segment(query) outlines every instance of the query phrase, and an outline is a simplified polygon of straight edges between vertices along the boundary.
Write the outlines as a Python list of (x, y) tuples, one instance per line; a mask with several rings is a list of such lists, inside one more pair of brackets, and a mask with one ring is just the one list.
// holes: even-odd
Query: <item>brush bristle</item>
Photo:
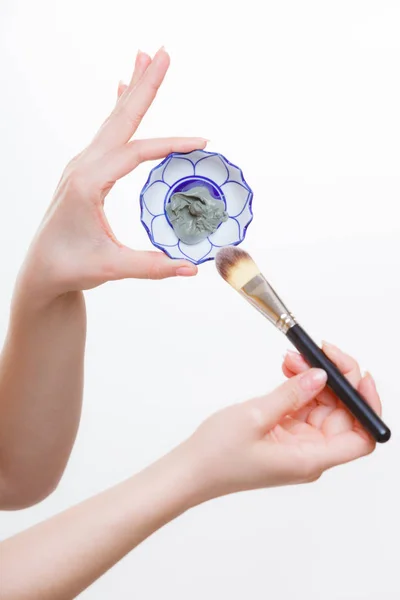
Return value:
[(216, 267), (222, 278), (229, 283), (232, 287), (238, 291), (244, 287), (251, 279), (259, 274), (260, 270), (247, 252), (236, 247), (229, 246), (222, 249), (217, 253), (215, 260)]

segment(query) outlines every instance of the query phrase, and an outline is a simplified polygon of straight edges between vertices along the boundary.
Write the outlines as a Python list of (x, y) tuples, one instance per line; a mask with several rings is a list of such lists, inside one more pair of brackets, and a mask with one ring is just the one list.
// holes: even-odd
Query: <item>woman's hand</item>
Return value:
[(153, 100), (169, 66), (169, 56), (161, 49), (152, 60), (144, 53), (138, 53), (133, 76), (128, 86), (120, 85), (118, 103), (90, 145), (67, 166), (22, 268), (14, 294), (8, 334), (0, 359), (0, 437), (2, 444), (0, 460), (0, 507), (7, 509), (21, 508), (36, 503), (52, 491), (61, 477), (74, 442), (80, 416), (83, 386), (83, 367), (86, 321), (85, 305), (81, 290), (92, 288), (110, 280), (133, 277), (158, 279), (176, 275), (194, 275), (198, 269), (186, 261), (173, 261), (160, 252), (140, 252), (127, 248), (116, 240), (104, 214), (104, 199), (116, 181), (145, 160), (161, 158), (172, 151), (189, 151), (206, 146), (205, 140), (179, 138), (130, 141)]
[(169, 55), (161, 48), (152, 60), (147, 54), (138, 52), (134, 73), (128, 86), (119, 84), (117, 104), (89, 146), (69, 163), (62, 177), (54, 197), (31, 247), (22, 275), (25, 288), (36, 294), (58, 295), (68, 292), (93, 288), (107, 281), (128, 278), (143, 278), (160, 279), (177, 275), (188, 276), (196, 274), (197, 268), (190, 262), (170, 259), (161, 252), (141, 252), (128, 248), (119, 242), (113, 233), (104, 213), (104, 200), (116, 181), (131, 171), (141, 162), (161, 158), (174, 151), (187, 152), (205, 147), (206, 140), (199, 138), (177, 138), (142, 140), (131, 139), (155, 97), (169, 67)]
[[(374, 443), (328, 390), (324, 388), (326, 379), (325, 372), (309, 368), (299, 356), (289, 353), (282, 368), (290, 380), (270, 394), (223, 410), (206, 421), (192, 437), (161, 459), (134, 477), (33, 528), (3, 542), (0, 546), (4, 574), (2, 588), (4, 600), (36, 598), (51, 600), (75, 597), (126, 554), (155, 531), (193, 506), (214, 497), (248, 489), (310, 482), (318, 478), (324, 470), (370, 453), (374, 448)], [(324, 345), (324, 351), (379, 413), (380, 403), (372, 378), (368, 375), (362, 379), (357, 362), (332, 346)]]
[[(325, 388), (326, 376), (324, 371), (310, 368), (299, 354), (290, 351), (284, 359), (283, 370), (289, 380), (267, 396), (258, 398), (224, 409), (204, 422), (191, 438), (184, 444), (185, 452), (190, 454), (199, 474), (200, 487), (197, 492), (202, 500), (242, 490), (310, 482), (319, 478), (324, 471), (334, 466), (351, 461), (373, 451), (375, 443), (361, 427), (329, 389)], [(379, 414), (381, 410), (379, 397), (372, 377), (368, 374), (363, 377), (356, 361), (333, 346), (325, 344), (323, 350)]]

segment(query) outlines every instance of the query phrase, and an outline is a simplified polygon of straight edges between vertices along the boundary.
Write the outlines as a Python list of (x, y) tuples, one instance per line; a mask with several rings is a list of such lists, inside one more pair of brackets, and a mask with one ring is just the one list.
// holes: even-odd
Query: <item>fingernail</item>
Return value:
[(337, 346), (334, 345), (324, 340), (323, 339), (322, 346), (325, 347), (330, 350), (336, 350), (338, 349)]
[(136, 66), (139, 62), (142, 55), (143, 54), (141, 50), (138, 50), (137, 53), (135, 62)]
[(176, 275), (186, 277), (195, 275), (197, 271), (194, 269), (190, 267), (183, 266), (176, 269)]
[(321, 369), (311, 369), (306, 372), (299, 378), (299, 382), (302, 389), (306, 391), (311, 391), (316, 390), (322, 387), (326, 383), (327, 379), (327, 375), (325, 371)]
[(365, 378), (367, 378), (375, 389), (376, 389), (376, 383), (373, 377), (369, 371), (366, 371), (365, 376)]
[(153, 61), (163, 60), (163, 59), (162, 55), (166, 53), (165, 46), (161, 46), (154, 56)]
[(301, 357), (299, 353), (290, 349), (289, 348), (286, 352), (286, 355), (296, 361), (297, 361), (302, 358)]
[(339, 355), (337, 354), (340, 354), (340, 351), (338, 347), (332, 344), (325, 341), (323, 341), (322, 344), (322, 350), (328, 352), (331, 356), (335, 357)]

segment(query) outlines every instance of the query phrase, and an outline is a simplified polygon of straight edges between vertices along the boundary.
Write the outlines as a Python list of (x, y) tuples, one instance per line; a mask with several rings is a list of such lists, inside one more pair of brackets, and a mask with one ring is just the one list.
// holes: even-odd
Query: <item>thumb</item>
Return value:
[(161, 252), (153, 251), (138, 251), (125, 247), (120, 247), (115, 262), (115, 266), (113, 270), (113, 279), (117, 280), (130, 278), (147, 279), (152, 279), (157, 280), (177, 276), (183, 276), (188, 277), (196, 275), (198, 270), (195, 264), (188, 261), (172, 259)]
[(267, 430), (271, 429), (285, 417), (299, 410), (317, 396), (322, 390), (326, 384), (327, 378), (326, 372), (320, 369), (310, 369), (285, 382), (271, 393), (265, 396), (250, 401), (253, 405), (258, 410), (261, 417), (261, 426)]

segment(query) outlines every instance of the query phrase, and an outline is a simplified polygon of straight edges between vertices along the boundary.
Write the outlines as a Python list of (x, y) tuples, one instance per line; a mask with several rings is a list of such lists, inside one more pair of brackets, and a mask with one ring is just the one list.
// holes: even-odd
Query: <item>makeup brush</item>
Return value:
[(328, 379), (327, 384), (354, 416), (376, 441), (382, 443), (388, 441), (391, 435), (390, 430), (351, 384), (347, 380), (332, 361), (321, 350), (301, 327), (265, 278), (253, 260), (248, 253), (236, 247), (226, 247), (219, 251), (215, 260), (217, 270), (222, 277), (227, 282), (281, 331), (283, 332), (311, 366), (321, 368), (327, 373)]

